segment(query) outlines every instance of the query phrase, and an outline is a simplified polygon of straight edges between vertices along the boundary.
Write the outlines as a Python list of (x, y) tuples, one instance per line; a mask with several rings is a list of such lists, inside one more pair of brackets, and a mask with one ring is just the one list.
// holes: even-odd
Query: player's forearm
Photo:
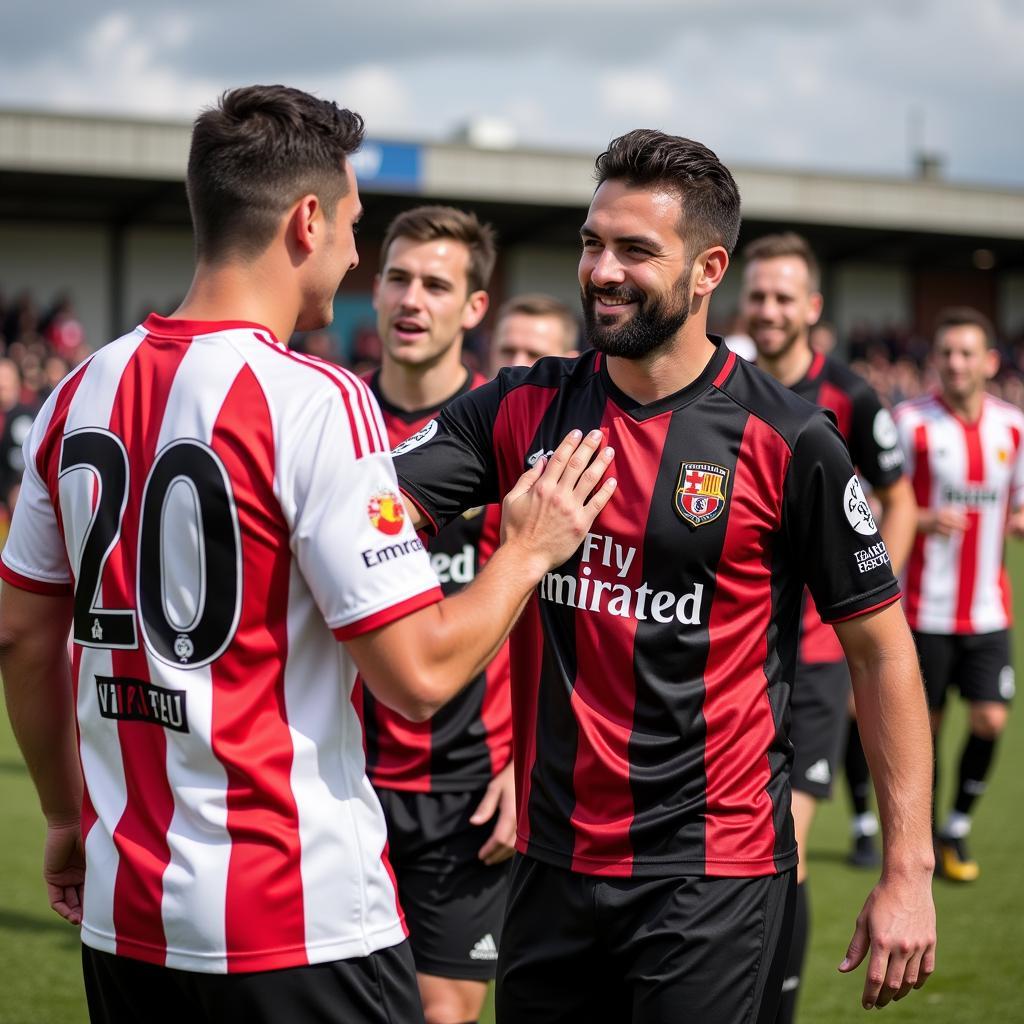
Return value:
[[(78, 819), (81, 805), (82, 783), (75, 728), (75, 712), (68, 659), (66, 653), (66, 633), (55, 643), (54, 630), (42, 619), (40, 629), (27, 629), (0, 613), (0, 663), (7, 709), (14, 733), (38, 793), (42, 810), (50, 824), (66, 823)], [(8, 603), (6, 593), (0, 609)]]
[(875, 786), (884, 838), (884, 873), (912, 875), (931, 872), (934, 864), (931, 840), (932, 743), (918, 664), (912, 641), (904, 624), (901, 632), (871, 651), (847, 651), (853, 683), (859, 728)]
[(918, 510), (910, 482), (904, 477), (889, 487), (877, 492), (883, 510), (880, 532), (889, 554), (894, 573), (899, 575), (909, 556), (918, 526)]

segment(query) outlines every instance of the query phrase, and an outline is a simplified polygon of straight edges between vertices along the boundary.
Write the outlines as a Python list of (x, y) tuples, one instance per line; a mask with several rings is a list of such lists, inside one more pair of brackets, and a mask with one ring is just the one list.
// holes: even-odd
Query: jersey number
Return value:
[[(197, 441), (186, 439), (173, 442), (159, 452), (144, 483), (139, 526), (134, 589), (145, 645), (156, 658), (179, 667), (197, 668), (210, 663), (224, 651), (236, 631), (240, 612), (241, 577), (239, 524), (229, 478), (221, 460), (212, 449)], [(129, 460), (120, 438), (104, 430), (84, 429), (65, 435), (61, 456), (60, 476), (82, 467), (94, 471), (98, 481), (93, 516), (86, 530), (77, 575), (74, 606), (74, 641), (85, 646), (113, 649), (138, 648), (136, 610), (99, 607), (101, 580), (109, 558), (119, 541), (130, 485)], [(177, 559), (196, 558), (198, 584), (191, 621), (172, 621), (167, 599), (168, 553)], [(182, 501), (176, 501), (176, 513), (169, 508), (172, 491), (180, 487), (189, 489), (193, 514), (182, 523)], [(169, 540), (178, 550), (167, 552)]]

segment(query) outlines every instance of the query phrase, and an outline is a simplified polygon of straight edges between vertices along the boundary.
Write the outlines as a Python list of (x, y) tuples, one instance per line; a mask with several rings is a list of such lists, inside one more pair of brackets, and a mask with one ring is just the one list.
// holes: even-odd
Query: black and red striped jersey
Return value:
[[(506, 642), (488, 666), (471, 684), (428, 721), (415, 724), (374, 699), (366, 689), (360, 686), (368, 774), (375, 787), (420, 792), (465, 792), (487, 784), (511, 759), (511, 710), (509, 688), (508, 646)], [(500, 505), (469, 508), (428, 541), (428, 553), (445, 595), (453, 594), (470, 582), (499, 544)], [(381, 407), (391, 446), (395, 447), (436, 419), (442, 405), (407, 412), (390, 403), (380, 390), (379, 371), (365, 378)], [(448, 402), (485, 383), (486, 377), (468, 371), (465, 383)]]
[[(904, 458), (893, 417), (868, 382), (843, 364), (821, 353), (816, 353), (805, 376), (791, 387), (793, 391), (814, 404), (832, 410), (858, 473), (874, 488), (890, 486), (904, 474)], [(800, 660), (806, 663), (833, 663), (843, 660), (844, 654), (833, 629), (822, 621), (810, 594), (805, 593), (800, 650)]]
[(520, 852), (587, 874), (641, 877), (683, 873), (752, 878), (786, 869), (797, 861), (789, 807), (788, 698), (795, 668), (801, 592), (809, 585), (827, 621), (849, 619), (897, 600), (899, 589), (888, 565), (871, 554), (881, 542), (841, 437), (829, 417), (714, 341), (717, 351), (697, 379), (679, 393), (642, 406), (614, 386), (602, 355), (541, 359), (534, 367), (503, 370), (494, 381), (461, 397), (395, 459), (403, 489), (435, 529), (467, 507), (498, 501), (536, 458), (553, 450), (571, 429), (601, 428), (614, 448), (617, 489), (574, 557), (543, 579), (511, 638), (512, 700)]

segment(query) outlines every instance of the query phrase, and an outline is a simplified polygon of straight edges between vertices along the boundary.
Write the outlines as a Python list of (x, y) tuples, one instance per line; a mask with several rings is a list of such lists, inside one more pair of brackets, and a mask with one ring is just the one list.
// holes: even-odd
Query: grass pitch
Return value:
[[(978, 883), (959, 887), (940, 881), (934, 884), (939, 926), (938, 969), (926, 987), (884, 1010), (887, 1019), (908, 1024), (1021, 1024), (1024, 1020), (1020, 943), (1024, 918), (1024, 728), (1019, 709), (1010, 719), (990, 786), (976, 813), (971, 846), (983, 869)], [(0, 957), (0, 1024), (81, 1024), (87, 1019), (82, 985), (77, 932), (49, 910), (40, 876), (43, 825), (32, 787), (12, 738), (5, 714), (0, 716)], [(834, 802), (824, 805), (816, 821), (809, 856), (813, 930), (800, 1007), (800, 1024), (846, 1024), (865, 1019), (859, 1003), (864, 968), (847, 978), (836, 971), (852, 933), (854, 920), (872, 883), (872, 874), (847, 867), (844, 860), (848, 845), (846, 797), (841, 791)], [(942, 745), (941, 811), (946, 810), (964, 728), (962, 711), (957, 706), (948, 717)], [(1016, 649), (1019, 667), (1024, 664), (1024, 544), (1011, 544), (1009, 562), (1016, 591)], [(484, 1024), (493, 1022), (489, 1007), (480, 1018)]]

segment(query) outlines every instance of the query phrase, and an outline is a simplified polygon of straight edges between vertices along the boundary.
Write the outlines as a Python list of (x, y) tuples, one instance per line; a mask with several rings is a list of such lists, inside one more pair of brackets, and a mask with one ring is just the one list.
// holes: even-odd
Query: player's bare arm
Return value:
[(603, 434), (595, 430), (582, 439), (580, 431), (571, 432), (548, 461), (543, 460), (522, 476), (502, 502), (504, 540), (475, 581), (457, 594), (347, 643), (362, 676), (376, 698), (415, 721), (428, 718), (493, 658), (543, 574), (564, 562), (575, 551), (615, 489), (615, 479), (602, 480), (614, 454), (608, 447), (600, 450)]
[(1010, 536), (1020, 539), (1024, 539), (1024, 507), (1020, 507), (1013, 510), (1007, 521), (1007, 530)]
[(875, 487), (874, 493), (882, 508), (880, 532), (888, 550), (894, 574), (900, 575), (910, 553), (917, 528), (918, 512), (912, 485), (907, 477), (903, 476), (890, 485)]
[(936, 928), (931, 882), (934, 865), (930, 823), (932, 746), (922, 683), (915, 648), (899, 604), (834, 626), (849, 663), (863, 744), (875, 783), (884, 841), (882, 874), (857, 919), (855, 933), (839, 970), (849, 972), (868, 959), (862, 1002), (865, 1008), (881, 1007), (923, 985), (935, 968)]
[(964, 533), (967, 527), (967, 517), (963, 511), (953, 506), (945, 506), (935, 509), (923, 509), (919, 510), (917, 530), (924, 534), (937, 534), (941, 536), (949, 537)]
[(72, 924), (80, 924), (84, 860), (80, 828), (82, 782), (75, 733), (75, 716), (69, 663), (66, 652), (72, 614), (72, 597), (37, 594), (4, 584), (0, 593), (0, 664), (8, 713), (16, 738), (38, 793), (47, 828), (43, 871), (51, 907)]

